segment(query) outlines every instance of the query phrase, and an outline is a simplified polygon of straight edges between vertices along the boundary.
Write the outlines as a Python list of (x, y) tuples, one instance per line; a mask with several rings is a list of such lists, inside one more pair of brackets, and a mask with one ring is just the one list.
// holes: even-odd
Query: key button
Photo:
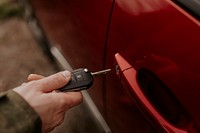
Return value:
[(73, 82), (77, 82), (76, 77), (77, 76), (73, 74), (71, 78), (72, 83)]
[(83, 76), (81, 74), (77, 74), (76, 77), (77, 81), (83, 81)]

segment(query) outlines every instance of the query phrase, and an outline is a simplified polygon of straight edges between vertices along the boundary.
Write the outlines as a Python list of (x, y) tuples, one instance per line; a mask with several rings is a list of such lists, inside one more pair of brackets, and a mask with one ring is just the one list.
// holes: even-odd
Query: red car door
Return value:
[(111, 128), (116, 133), (127, 132), (167, 132), (174, 133), (199, 132), (200, 122), (200, 108), (199, 104), (200, 98), (200, 68), (200, 53), (199, 55), (200, 47), (200, 24), (198, 20), (188, 12), (177, 4), (169, 0), (116, 0), (112, 16), (109, 34), (106, 59), (106, 67), (116, 69), (116, 73), (114, 72), (106, 77), (106, 115)]

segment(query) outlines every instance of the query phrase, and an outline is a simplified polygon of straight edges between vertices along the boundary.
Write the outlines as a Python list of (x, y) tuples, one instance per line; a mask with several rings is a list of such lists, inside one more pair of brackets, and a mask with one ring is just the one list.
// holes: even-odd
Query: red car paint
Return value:
[[(199, 65), (196, 61), (200, 59), (199, 53), (200, 43), (199, 34), (200, 36), (200, 30), (199, 25), (189, 18), (184, 14), (171, 5), (171, 2), (158, 0), (136, 1), (131, 1), (133, 5), (139, 5), (135, 8), (129, 8), (130, 4), (129, 1), (118, 0), (116, 3), (112, 18), (108, 47), (107, 56), (112, 57), (117, 52), (121, 53), (130, 64), (138, 70), (144, 68), (149, 70), (160, 78), (181, 103), (195, 122), (199, 125), (200, 117), (200, 109), (198, 103), (200, 94), (199, 87)], [(107, 67), (111, 67), (110, 61), (108, 59)], [(175, 123), (181, 127), (186, 129), (182, 124)], [(108, 114), (109, 117), (112, 114)], [(108, 97), (112, 94), (111, 92)]]
[[(66, 0), (53, 0), (49, 1), (31, 0), (32, 4), (35, 10), (37, 16), (49, 39), (54, 43), (58, 45), (73, 68), (86, 67), (93, 71), (105, 68), (111, 68), (114, 70), (117, 63), (122, 74), (121, 78), (118, 77), (115, 71), (103, 78), (97, 78), (92, 89), (89, 90), (91, 96), (113, 132), (115, 133), (142, 132), (198, 132), (200, 125), (200, 107), (198, 101), (200, 101), (200, 64), (199, 62), (200, 58), (199, 54), (200, 46), (200, 25), (199, 21), (170, 0), (117, 0), (113, 1), (107, 0), (96, 1), (90, 0), (78, 0), (74, 1)], [(144, 69), (146, 74), (152, 75), (153, 79), (148, 79), (148, 82), (155, 81), (146, 87), (141, 87), (146, 81), (137, 77), (137, 73)], [(134, 88), (136, 83), (142, 96), (139, 100), (136, 94), (132, 92)], [(126, 61), (131, 68), (130, 71), (123, 71), (122, 67)], [(163, 93), (151, 92), (151, 86), (155, 87)], [(117, 52), (122, 56), (121, 60), (114, 56)], [(115, 2), (114, 6), (112, 11), (112, 2)], [(145, 93), (145, 89), (150, 92)], [(114, 63), (115, 57), (117, 61)], [(131, 73), (135, 70), (135, 74)], [(120, 62), (126, 60), (121, 64)]]
[(140, 103), (144, 106), (145, 110), (150, 113), (150, 114), (160, 125), (161, 126), (168, 132), (175, 132), (182, 133), (186, 133), (188, 132), (181, 129), (179, 129), (174, 126), (167, 121), (162, 116), (154, 107), (149, 101), (148, 99), (142, 91), (139, 84), (138, 83), (137, 78), (138, 74), (137, 70), (132, 67), (121, 55), (117, 53), (115, 56), (117, 64), (119, 64), (120, 71), (119, 73), (119, 77), (123, 82), (123, 80), (127, 81), (127, 84), (131, 87), (127, 87), (131, 89), (127, 91), (137, 99), (138, 99)]

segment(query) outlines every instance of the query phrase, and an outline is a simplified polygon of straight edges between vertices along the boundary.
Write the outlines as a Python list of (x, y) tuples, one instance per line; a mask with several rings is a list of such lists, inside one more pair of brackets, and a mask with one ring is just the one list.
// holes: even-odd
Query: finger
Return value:
[(44, 76), (36, 74), (30, 74), (27, 79), (29, 81), (37, 80), (45, 78), (44, 77)]
[(62, 106), (65, 111), (69, 110), (68, 109), (81, 103), (83, 99), (82, 93), (80, 92), (68, 92), (64, 93), (51, 93), (57, 96), (57, 100), (59, 100), (59, 102)]
[(57, 73), (50, 76), (44, 78), (38, 81), (41, 87), (40, 88), (41, 91), (46, 92), (52, 92), (52, 91), (60, 88), (67, 84), (70, 81), (71, 77), (71, 73), (68, 71), (63, 71), (58, 73)]
[(23, 86), (27, 83), (22, 83), (21, 86)]

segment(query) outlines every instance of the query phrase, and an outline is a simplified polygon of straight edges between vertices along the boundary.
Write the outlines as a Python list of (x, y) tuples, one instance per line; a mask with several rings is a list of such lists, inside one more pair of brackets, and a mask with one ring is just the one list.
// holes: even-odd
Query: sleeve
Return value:
[(11, 90), (8, 91), (3, 93), (0, 93), (0, 133), (41, 133), (41, 120), (39, 116), (31, 107), (20, 95), (15, 92)]

